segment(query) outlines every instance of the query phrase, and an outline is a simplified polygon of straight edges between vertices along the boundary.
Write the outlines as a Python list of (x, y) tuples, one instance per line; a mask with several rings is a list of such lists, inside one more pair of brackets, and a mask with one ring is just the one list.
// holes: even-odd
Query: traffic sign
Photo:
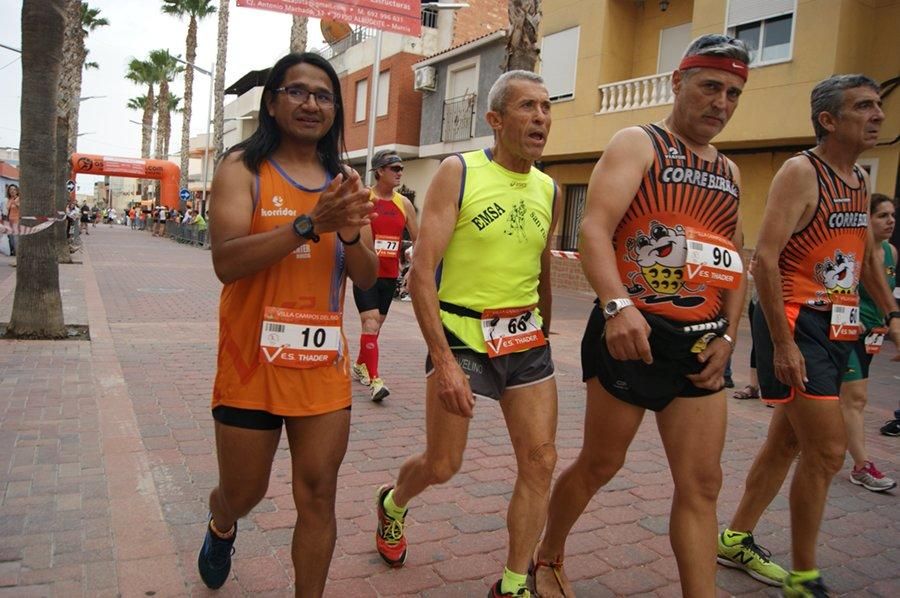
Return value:
[(191, 194), (189, 190), (185, 188), (182, 188), (179, 193), (179, 196), (181, 200), (186, 201), (190, 199), (191, 198)]
[(73, 193), (76, 189), (76, 185), (74, 181), (70, 179), (66, 183), (66, 188), (69, 193)]

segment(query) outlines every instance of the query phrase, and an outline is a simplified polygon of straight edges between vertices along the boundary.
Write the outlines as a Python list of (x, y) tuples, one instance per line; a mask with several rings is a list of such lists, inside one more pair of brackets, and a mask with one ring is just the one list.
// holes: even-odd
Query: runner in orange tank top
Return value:
[(546, 530), (536, 557), (535, 586), (539, 595), (575, 595), (561, 568), (567, 536), (595, 493), (618, 472), (647, 409), (653, 410), (675, 484), (670, 533), (684, 596), (713, 598), (716, 594), (715, 567), (716, 500), (721, 482), (720, 460), (726, 427), (723, 371), (734, 346), (743, 300), (742, 238), (738, 212), (740, 179), (737, 167), (711, 144), (735, 112), (748, 75), (749, 53), (743, 41), (713, 33), (693, 40), (673, 77), (674, 103), (671, 114), (658, 124), (622, 129), (610, 141), (590, 178), (580, 246), (583, 269), (598, 298), (584, 333), (581, 347), (583, 378), (587, 385), (584, 444), (575, 463), (559, 476), (552, 493)]
[[(776, 405), (765, 442), (748, 474), (743, 497), (730, 524), (719, 538), (719, 563), (747, 569), (751, 575), (767, 583), (782, 583), (784, 596), (826, 596), (828, 591), (816, 564), (816, 542), (830, 482), (843, 463), (847, 443), (844, 422), (838, 398), (850, 351), (860, 328), (857, 285), (861, 280), (883, 313), (897, 310), (874, 250), (873, 236), (868, 226), (867, 177), (855, 162), (862, 152), (875, 146), (884, 117), (877, 83), (862, 75), (836, 75), (817, 84), (811, 94), (811, 112), (818, 145), (787, 160), (772, 181), (756, 250), (754, 272), (761, 308), (754, 313), (753, 337), (762, 398)], [(771, 562), (752, 540), (752, 532), (769, 503), (776, 496), (799, 452), (790, 493), (792, 569), (788, 572)], [(900, 318), (890, 321), (890, 339), (900, 343)], [(781, 571), (780, 580), (765, 572)]]
[(379, 260), (378, 279), (375, 285), (367, 290), (353, 285), (354, 301), (359, 312), (361, 321), (360, 347), (358, 357), (351, 370), (352, 377), (370, 388), (372, 400), (379, 403), (391, 393), (379, 374), (379, 352), (378, 337), (392, 302), (398, 283), (404, 229), (414, 244), (417, 239), (418, 229), (415, 209), (409, 199), (394, 190), (400, 185), (404, 166), (400, 156), (393, 150), (382, 150), (373, 155), (372, 168), (376, 182), (370, 194), (377, 216), (372, 224), (375, 250)]
[(284, 426), (291, 450), (293, 496), (302, 530), (294, 534), (291, 552), (295, 567), (297, 595), (321, 596), (336, 538), (335, 501), (337, 473), (348, 443), (351, 400), (347, 348), (342, 329), (342, 308), (347, 275), (363, 288), (374, 284), (377, 266), (369, 223), (372, 207), (357, 174), (340, 163), (344, 117), (339, 79), (329, 63), (314, 53), (286, 55), (272, 67), (261, 98), (259, 129), (248, 139), (231, 149), (218, 167), (213, 182), (213, 205), (210, 226), (213, 266), (224, 287), (221, 294), (219, 350), (212, 402), (220, 480), (209, 496), (210, 517), (197, 565), (202, 579), (209, 588), (220, 588), (228, 578), (238, 519), (247, 515), (266, 493), (273, 458)]

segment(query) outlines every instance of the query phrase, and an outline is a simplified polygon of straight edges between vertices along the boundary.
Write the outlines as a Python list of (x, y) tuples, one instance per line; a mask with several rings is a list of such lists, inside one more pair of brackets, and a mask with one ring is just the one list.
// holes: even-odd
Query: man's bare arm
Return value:
[(552, 217), (545, 247), (541, 256), (541, 270), (538, 287), (538, 307), (542, 321), (542, 332), (549, 338), (552, 313), (552, 264), (551, 247), (553, 232), (556, 228), (561, 210), (562, 201), (559, 187), (555, 185)]

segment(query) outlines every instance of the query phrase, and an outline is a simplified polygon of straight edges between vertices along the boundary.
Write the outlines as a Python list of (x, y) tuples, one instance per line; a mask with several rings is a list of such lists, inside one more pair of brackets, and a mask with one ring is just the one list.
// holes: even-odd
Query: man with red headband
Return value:
[(567, 536), (595, 493), (615, 475), (625, 461), (626, 454), (647, 409), (654, 411), (675, 486), (670, 522), (670, 539), (677, 561), (683, 596), (715, 597), (717, 502), (721, 481), (720, 459), (727, 425), (723, 371), (735, 344), (745, 287), (741, 256), (742, 236), (738, 212), (740, 181), (737, 167), (710, 144), (731, 118), (747, 78), (749, 55), (742, 41), (723, 35), (703, 35), (691, 44), (673, 76), (674, 105), (671, 114), (658, 123), (623, 129), (614, 136), (592, 173), (582, 227), (580, 250), (584, 271), (598, 298), (589, 319), (581, 347), (583, 378), (588, 385), (583, 447), (576, 461), (560, 475), (552, 492), (546, 529), (531, 569), (533, 588), (538, 596), (575, 596), (562, 567)]

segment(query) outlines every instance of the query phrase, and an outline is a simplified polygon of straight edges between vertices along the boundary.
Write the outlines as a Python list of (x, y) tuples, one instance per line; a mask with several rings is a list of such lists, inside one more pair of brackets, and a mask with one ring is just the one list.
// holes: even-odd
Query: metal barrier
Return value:
[(184, 243), (203, 248), (208, 248), (207, 231), (200, 231), (196, 225), (187, 225), (167, 219), (165, 231), (166, 236), (180, 243)]

